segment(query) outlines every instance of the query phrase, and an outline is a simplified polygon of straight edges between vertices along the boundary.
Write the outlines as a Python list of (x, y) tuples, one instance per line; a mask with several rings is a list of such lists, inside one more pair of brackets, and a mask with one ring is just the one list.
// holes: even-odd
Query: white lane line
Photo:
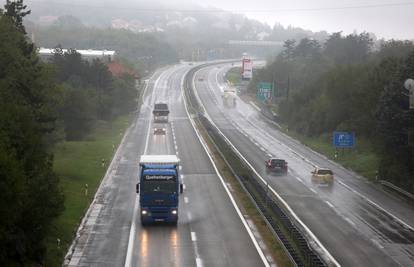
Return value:
[(202, 266), (202, 261), (198, 256), (196, 259), (196, 267), (202, 267), (203, 265)]
[[(237, 205), (231, 193), (225, 183), (223, 178), (220, 174), (218, 169), (211, 155), (211, 153), (203, 138), (202, 138), (195, 125), (195, 123), (190, 115), (188, 109), (187, 102), (185, 99), (184, 103), (186, 112), (192, 126), (198, 138), (198, 139), (210, 160), (213, 167), (230, 200), (240, 219), (255, 247), (265, 267), (271, 267), (265, 256), (255, 237)], [(185, 74), (182, 79), (181, 84), (182, 84), (181, 89), (182, 96), (184, 94), (183, 90), (184, 86), (184, 82)], [(196, 75), (199, 70), (194, 74), (192, 83), (193, 89), (195, 85), (194, 79)], [(195, 90), (196, 99), (202, 103), (198, 95)], [(206, 117), (209, 118), (208, 113)], [(201, 107), (205, 110), (204, 106)]]
[[(134, 242), (136, 230), (136, 222), (138, 206), (137, 204), (138, 202), (138, 195), (136, 195), (135, 199), (133, 215), (128, 242), (127, 251), (125, 263), (125, 267), (130, 267), (132, 262), (132, 251), (134, 246)], [(148, 149), (149, 137), (150, 135), (151, 119), (148, 124), (147, 134), (145, 143), (144, 154), (146, 154)], [(154, 84), (154, 90), (158, 84), (159, 81), (162, 76), (162, 74), (160, 74), (160, 75), (156, 80)], [(144, 90), (146, 90), (148, 86), (146, 86)]]
[(179, 170), (182, 170), (182, 166), (180, 164), (179, 166)]
[[(338, 267), (341, 266), (336, 260), (322, 244), (318, 238), (315, 235), (302, 221), (287, 203), (271, 186), (270, 188), (271, 192), (281, 201), (288, 211), (299, 224), (304, 228), (307, 233), (315, 242), (319, 246), (331, 263)], [(210, 122), (217, 130), (224, 139), (243, 160), (257, 176), (262, 182), (266, 183), (265, 179), (263, 178), (251, 164), (240, 152), (221, 131), (216, 125), (209, 117), (208, 113), (206, 113), (206, 117)], [(254, 243), (256, 248), (260, 255), (264, 264), (269, 267), (269, 265), (263, 253), (246, 222), (242, 216), (235, 203), (233, 204), (238, 212)], [(186, 111), (189, 117), (195, 131), (199, 139), (207, 153), (218, 175), (222, 179), (214, 162), (209, 153), (208, 147), (204, 143), (189, 114), (187, 106), (185, 100)], [(226, 186), (224, 186), (233, 202), (235, 202), (231, 195)], [(203, 104), (198, 96), (197, 98), (200, 102), (204, 111), (206, 110)], [(193, 77), (193, 87), (195, 85)], [(197, 96), (196, 90), (194, 90)], [(223, 185), (224, 185), (224, 181), (222, 181)]]
[(184, 181), (184, 175), (182, 174), (180, 175), (181, 181)]
[(338, 179), (337, 178), (337, 182), (345, 187), (349, 190), (353, 192), (359, 196), (364, 199), (372, 205), (378, 209), (384, 212), (393, 218), (393, 219), (401, 224), (408, 229), (412, 231), (414, 231), (414, 229), (412, 226), (405, 222), (401, 219), (389, 212), (383, 208), (381, 206), (370, 199), (344, 183)]
[(250, 101), (249, 101), (252, 106), (257, 110), (260, 112), (261, 112), (261, 110), (254, 102)]
[(273, 157), (273, 155), (269, 153), (268, 152), (267, 156), (272, 157)]
[(318, 194), (316, 190), (312, 188), (309, 188), (313, 193)]
[(190, 212), (189, 213), (188, 211), (187, 216), (190, 222), (192, 220), (192, 216)]
[(178, 150), (178, 146), (176, 144), (175, 146), (175, 150)]
[(381, 245), (379, 241), (373, 238), (370, 240), (381, 249), (384, 249), (384, 246)]
[(187, 205), (189, 202), (188, 197), (184, 197), (184, 201)]
[(197, 241), (197, 237), (195, 232), (191, 232), (191, 239), (194, 243), (195, 242)]
[(179, 154), (179, 152), (177, 150), (176, 153), (177, 157)]
[(266, 149), (262, 147), (259, 148), (264, 152), (266, 152)]
[(325, 201), (328, 205), (329, 206), (333, 209), (335, 209), (334, 205), (328, 201), (327, 200)]
[(344, 217), (345, 220), (354, 227), (356, 226), (354, 222), (350, 219), (348, 217)]

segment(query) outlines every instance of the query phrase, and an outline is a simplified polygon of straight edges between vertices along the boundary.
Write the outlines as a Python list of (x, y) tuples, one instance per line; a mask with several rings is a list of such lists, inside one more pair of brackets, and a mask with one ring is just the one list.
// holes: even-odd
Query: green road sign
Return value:
[(271, 100), (273, 97), (273, 88), (272, 83), (264, 82), (262, 82), (258, 84), (257, 89), (257, 94), (256, 96), (258, 101), (265, 102)]

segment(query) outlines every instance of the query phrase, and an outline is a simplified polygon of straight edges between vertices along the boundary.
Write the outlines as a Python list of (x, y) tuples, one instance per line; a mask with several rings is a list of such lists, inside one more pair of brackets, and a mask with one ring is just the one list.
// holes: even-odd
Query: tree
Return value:
[(414, 51), (408, 57), (395, 68), (379, 99), (378, 107), (376, 115), (377, 121), (377, 131), (380, 142), (378, 144), (380, 149), (381, 157), (379, 172), (380, 178), (389, 180), (414, 192), (414, 180), (411, 178), (414, 177), (414, 145), (409, 138), (409, 132), (414, 129), (414, 111), (409, 109), (409, 100), (407, 96), (407, 92), (403, 85), (404, 80), (408, 77), (414, 76)]
[(25, 29), (23, 25), (23, 17), (24, 17), (32, 12), (30, 11), (31, 10), (27, 11), (24, 10), (28, 7), (27, 6), (23, 4), (23, 0), (18, 0), (10, 1), (12, 0), (7, 0), (6, 4), (5, 5), (5, 11), (4, 15), (10, 18), (14, 23), (17, 29), (24, 34), (26, 33)]
[[(52, 171), (53, 156), (50, 152), (51, 144), (48, 136), (53, 133), (56, 127), (55, 94), (55, 88), (47, 68), (40, 63), (33, 45), (28, 43), (20, 21), (5, 14), (0, 17), (0, 83), (0, 192), (0, 258), (0, 265), (7, 266), (17, 262), (23, 263), (34, 262), (41, 263), (45, 250), (45, 237), (50, 229), (52, 220), (63, 210), (63, 198), (58, 185), (58, 179)], [(21, 10), (22, 1), (17, 1), (14, 9), (6, 5), (7, 13), (15, 10), (17, 15), (25, 13)], [(16, 27), (16, 21), (20, 27)]]
[(285, 41), (283, 46), (284, 48), (284, 49), (281, 54), (282, 58), (288, 62), (292, 60), (294, 55), (296, 41), (294, 39), (290, 39)]

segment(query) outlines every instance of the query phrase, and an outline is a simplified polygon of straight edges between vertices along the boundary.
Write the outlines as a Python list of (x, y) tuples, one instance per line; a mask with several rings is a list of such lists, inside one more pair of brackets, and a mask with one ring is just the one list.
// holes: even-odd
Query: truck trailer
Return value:
[(139, 182), (136, 186), (136, 191), (139, 195), (141, 222), (142, 225), (158, 222), (166, 222), (176, 225), (178, 221), (179, 194), (183, 193), (183, 185), (180, 180), (179, 169), (179, 158), (175, 155), (142, 155), (139, 162), (140, 168)]
[(157, 123), (166, 123), (168, 122), (168, 118), (169, 112), (168, 105), (165, 103), (155, 103), (154, 106), (153, 112), (154, 118), (154, 122)]

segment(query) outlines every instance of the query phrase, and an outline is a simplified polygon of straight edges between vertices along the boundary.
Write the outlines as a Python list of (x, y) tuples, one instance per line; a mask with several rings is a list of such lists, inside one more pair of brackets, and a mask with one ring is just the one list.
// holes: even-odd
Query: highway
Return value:
[[(161, 69), (154, 73), (148, 82), (139, 114), (127, 131), (106, 174), (84, 221), (78, 232), (78, 238), (72, 249), (73, 253), (68, 266), (223, 266), (268, 266), (267, 262), (242, 214), (236, 208), (201, 143), (190, 121), (186, 111), (182, 91), (182, 84), (185, 74), (192, 67), (183, 63)], [(177, 154), (181, 161), (181, 173), (185, 187), (184, 193), (180, 196), (179, 221), (177, 227), (161, 224), (142, 228), (139, 217), (139, 206), (135, 186), (138, 180), (138, 159), (141, 154)], [(156, 101), (167, 102), (170, 108), (170, 122), (167, 126), (166, 135), (153, 135), (152, 108)]]
[[(312, 232), (335, 259), (343, 266), (414, 266), (414, 209), (403, 201), (385, 192), (365, 179), (329, 160), (282, 133), (269, 121), (262, 116), (257, 107), (238, 99), (236, 108), (224, 108), (222, 103), (221, 96), (223, 89), (226, 85), (223, 78), (225, 72), (233, 66), (229, 63), (216, 66), (208, 66), (203, 68), (196, 73), (194, 80), (195, 89), (209, 116), (217, 126), (253, 167), (286, 202), (300, 219)], [(311, 172), (315, 166), (326, 167), (332, 169), (335, 175), (335, 181), (333, 187), (322, 187), (311, 182)], [(282, 158), (288, 161), (289, 167), (288, 176), (266, 175), (264, 161), (272, 156)]]

